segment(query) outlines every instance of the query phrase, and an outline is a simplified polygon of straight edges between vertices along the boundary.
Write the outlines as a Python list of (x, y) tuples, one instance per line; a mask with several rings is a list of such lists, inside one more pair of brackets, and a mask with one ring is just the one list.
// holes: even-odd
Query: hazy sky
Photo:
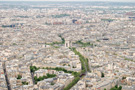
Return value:
[(107, 1), (120, 2), (135, 2), (135, 0), (0, 0), (1, 1)]

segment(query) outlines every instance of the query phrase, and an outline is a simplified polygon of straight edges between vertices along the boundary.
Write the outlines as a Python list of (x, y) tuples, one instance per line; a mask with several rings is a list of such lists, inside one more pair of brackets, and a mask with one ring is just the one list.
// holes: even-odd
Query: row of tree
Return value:
[(30, 71), (33, 73), (38, 70), (41, 69), (36, 67), (37, 66), (30, 66)]
[(64, 90), (70, 90), (70, 88), (74, 86), (80, 79), (80, 77), (79, 76), (75, 77), (75, 78), (68, 86), (63, 89)]
[(24, 81), (23, 83), (22, 81), (22, 85), (28, 85), (28, 82)]
[(122, 90), (122, 86), (117, 87), (119, 86), (117, 84), (116, 86), (110, 89), (111, 90)]
[[(48, 67), (44, 67), (41, 69), (54, 70), (59, 71), (63, 71), (63, 72), (72, 74), (74, 77), (78, 77), (80, 74), (80, 73), (72, 71), (69, 71), (64, 68), (58, 67), (54, 68)], [(43, 76), (38, 78), (36, 76), (34, 77), (35, 83), (35, 84), (39, 81), (49, 78), (51, 78), (49, 73), (48, 75), (47, 73), (47, 76)], [(32, 73), (33, 73), (38, 70), (42, 68), (34, 66), (30, 66), (30, 69)]]
[[(48, 67), (43, 67), (42, 69), (52, 70), (61, 71), (66, 72), (64, 73), (69, 73), (75, 76), (78, 76), (78, 73), (73, 71), (66, 70), (65, 68), (58, 67), (54, 68)], [(33, 66), (30, 66), (30, 71), (34, 73), (36, 71), (42, 68), (39, 67)]]
[(78, 55), (81, 62), (82, 67), (81, 72), (76, 73), (74, 80), (66, 87), (62, 90), (70, 90), (80, 79), (81, 75), (85, 73), (86, 71), (85, 64), (85, 62), (87, 66), (86, 66), (89, 71), (90, 71), (88, 67), (88, 59), (84, 58), (85, 57), (81, 55), (76, 49), (77, 48), (69, 48), (77, 55)]
[(55, 42), (49, 43), (47, 44), (52, 46), (56, 44), (64, 44), (65, 43), (65, 39), (60, 35), (58, 35), (61, 39), (63, 41), (59, 42)]
[(36, 75), (34, 78), (35, 82), (36, 85), (37, 83), (38, 82), (44, 80), (44, 79), (56, 77), (56, 74), (51, 74), (47, 73), (46, 77), (44, 74), (44, 76), (40, 76), (38, 79)]
[[(122, 90), (122, 86), (117, 87), (119, 86), (117, 85), (114, 86), (114, 87), (109, 90)], [(106, 90), (105, 88), (104, 90)]]
[(85, 71), (86, 71), (85, 68), (85, 63), (86, 65), (87, 71), (89, 71), (90, 73), (90, 71), (88, 63), (88, 58), (86, 58), (82, 55), (80, 54), (82, 53), (78, 52), (75, 48), (70, 49), (74, 51), (73, 52), (77, 55), (78, 55), (82, 65), (82, 70)]
[(74, 71), (69, 71), (64, 68), (58, 67), (54, 68), (48, 67), (42, 69), (49, 69), (59, 71), (64, 71), (66, 73), (72, 73)]
[(80, 40), (78, 41), (77, 41), (73, 44), (79, 44), (83, 47), (92, 46), (93, 48), (94, 44), (93, 43), (87, 42), (85, 43)]
[(73, 71), (69, 71), (64, 68), (58, 67), (54, 68), (48, 67), (42, 69), (47, 69), (59, 71), (62, 71), (66, 73), (69, 73), (75, 76), (78, 76), (78, 73)]
[(65, 39), (60, 35), (57, 35), (61, 38), (62, 42), (60, 43), (64, 44), (65, 43)]

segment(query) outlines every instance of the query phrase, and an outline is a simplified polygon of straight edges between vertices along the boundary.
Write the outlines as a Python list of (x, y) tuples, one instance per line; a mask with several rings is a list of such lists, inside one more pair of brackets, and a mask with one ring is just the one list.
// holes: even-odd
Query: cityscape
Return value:
[(0, 1), (0, 90), (135, 90), (135, 3), (125, 2), (115, 2), (91, 1), (81, 2), (77, 1), (73, 2), (68, 2), (35, 1), (37, 2), (29, 1)]

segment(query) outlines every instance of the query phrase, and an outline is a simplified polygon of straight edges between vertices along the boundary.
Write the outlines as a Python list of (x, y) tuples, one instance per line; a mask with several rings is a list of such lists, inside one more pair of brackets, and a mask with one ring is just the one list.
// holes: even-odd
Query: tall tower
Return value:
[(72, 42), (68, 40), (66, 40), (65, 43), (65, 47), (69, 47), (67, 48), (72, 47)]

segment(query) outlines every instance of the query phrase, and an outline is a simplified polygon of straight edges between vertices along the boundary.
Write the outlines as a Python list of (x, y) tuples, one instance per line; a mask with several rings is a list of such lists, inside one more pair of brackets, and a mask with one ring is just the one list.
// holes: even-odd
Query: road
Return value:
[(3, 68), (4, 72), (7, 85), (8, 90), (12, 90), (11, 89), (9, 81), (6, 70), (5, 63), (4, 61), (3, 66)]
[(33, 83), (33, 86), (35, 84), (34, 75), (34, 74), (35, 73), (31, 72), (30, 71)]

